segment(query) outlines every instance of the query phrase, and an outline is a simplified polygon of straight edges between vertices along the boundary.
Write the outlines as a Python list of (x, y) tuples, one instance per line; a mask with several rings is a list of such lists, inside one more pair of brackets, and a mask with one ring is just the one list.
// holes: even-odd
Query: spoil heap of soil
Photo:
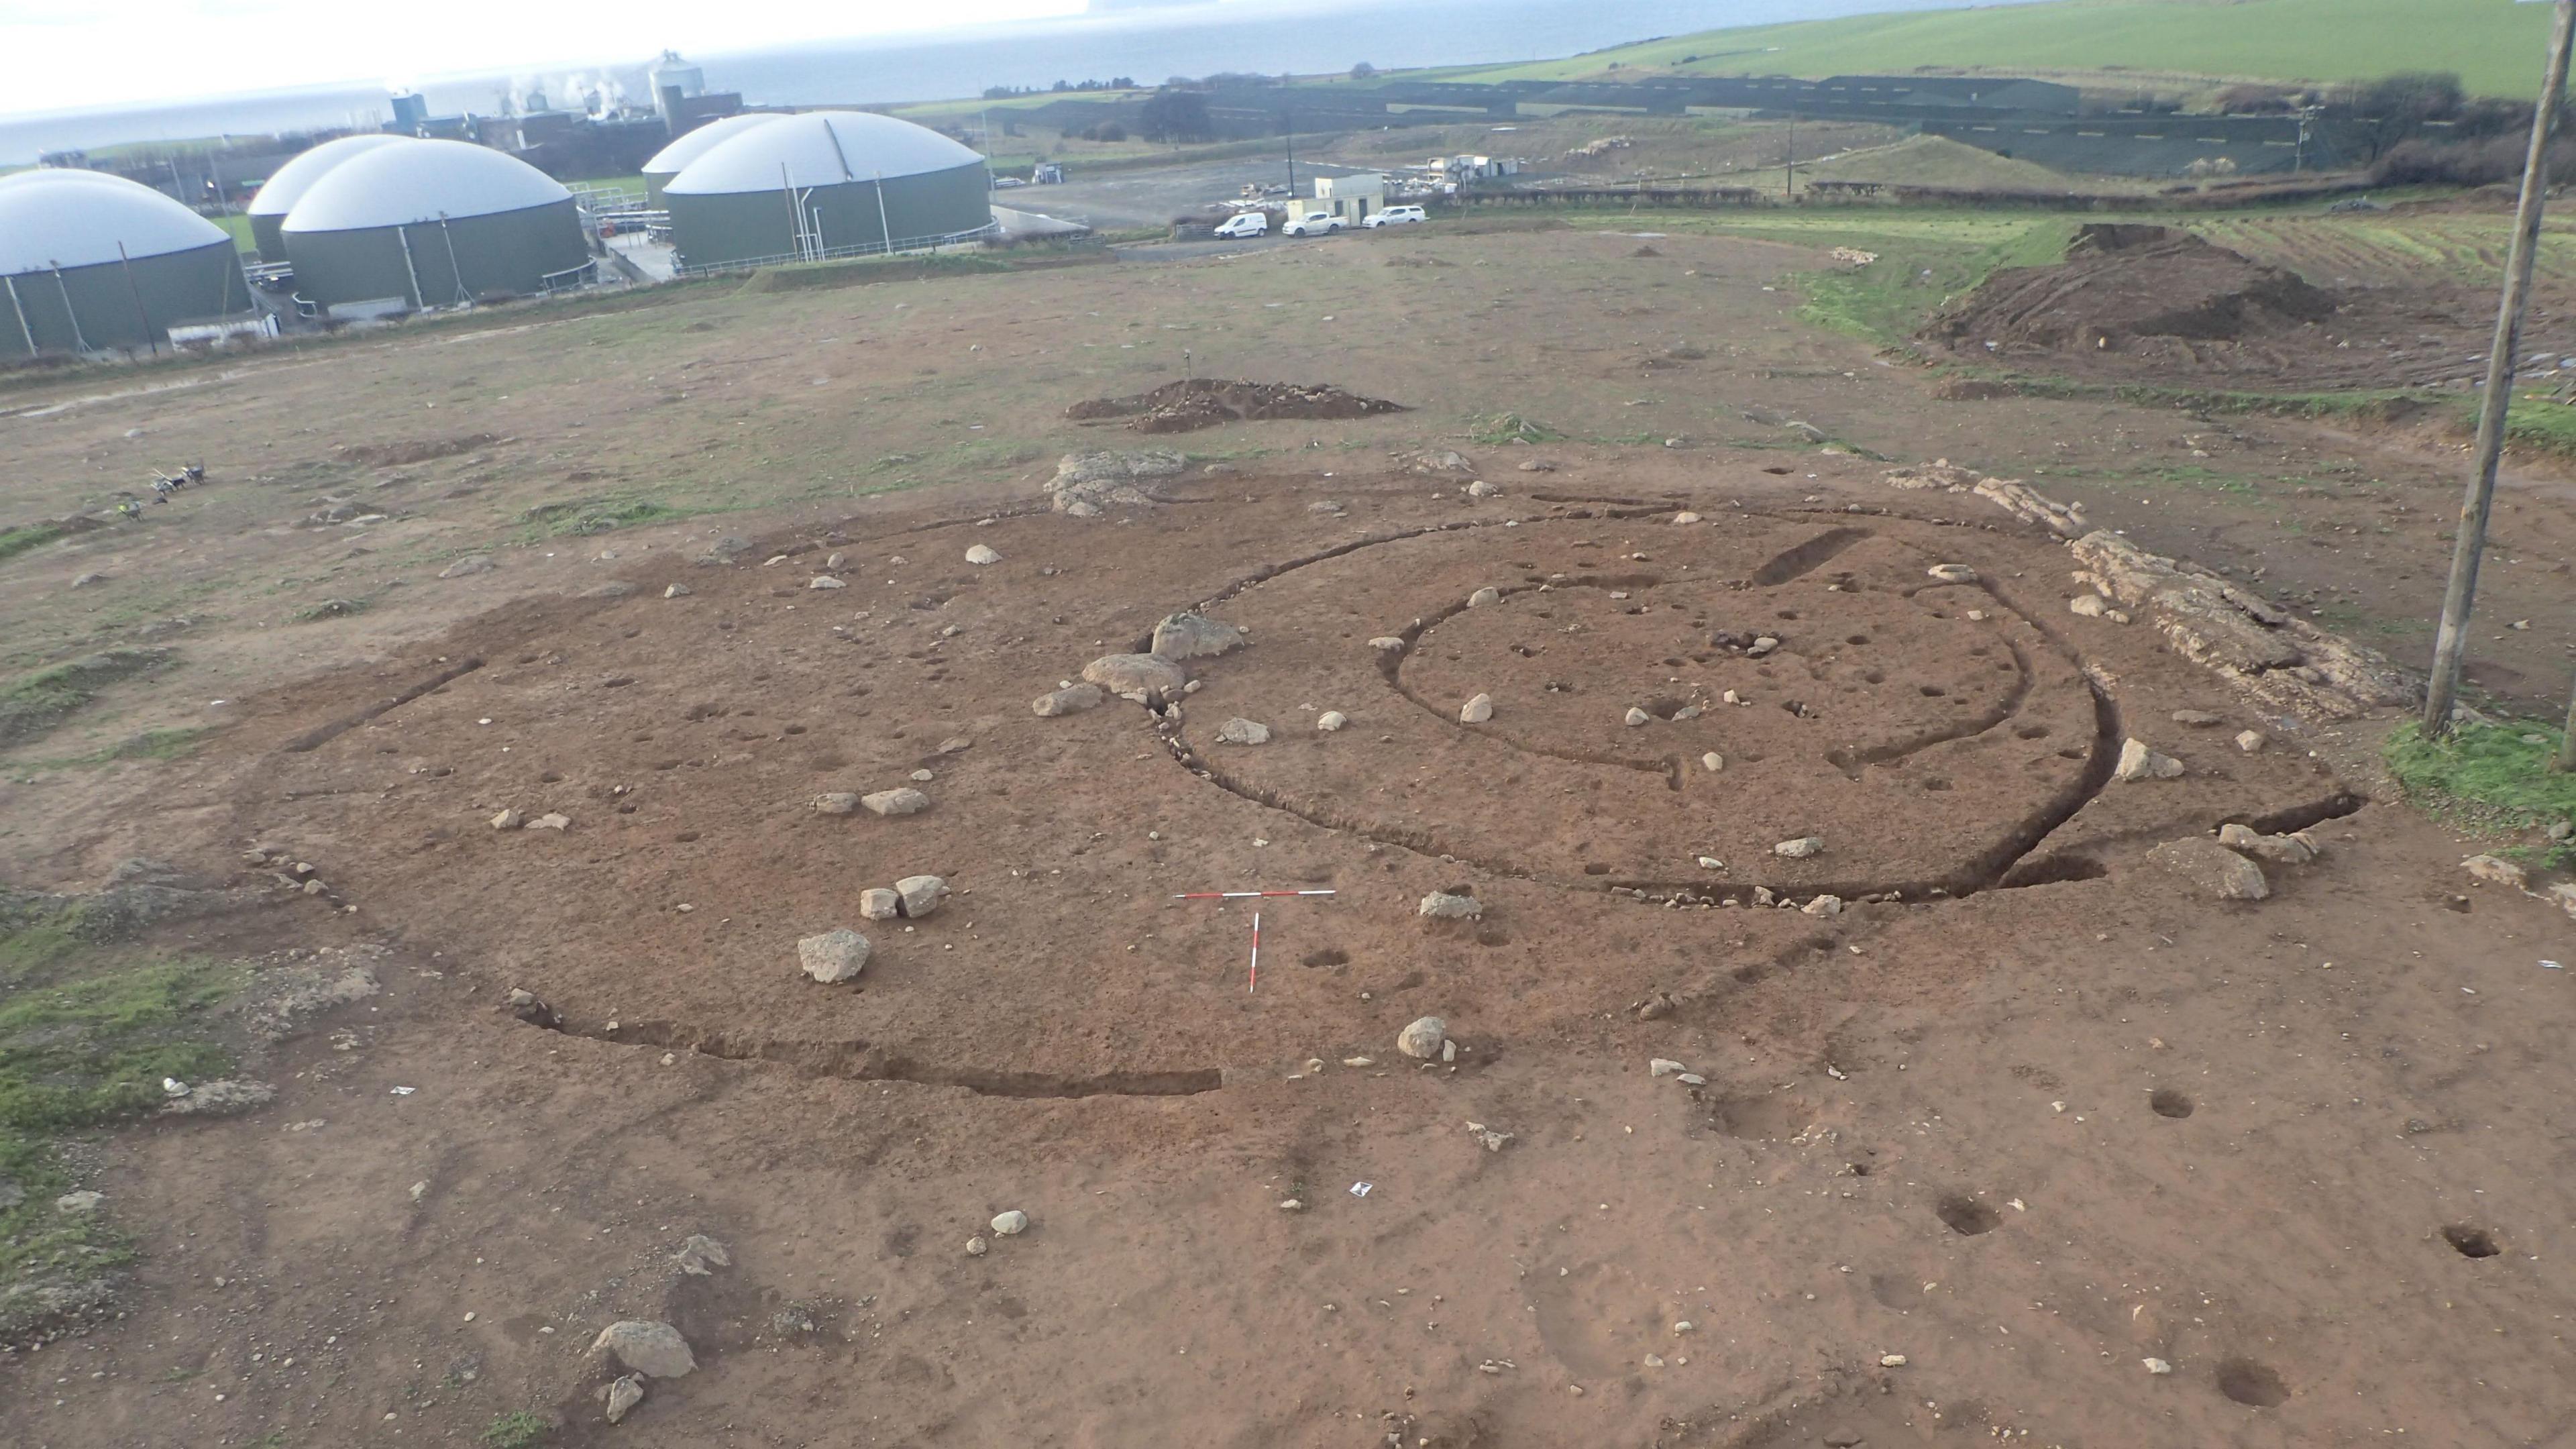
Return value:
[(1408, 410), (1399, 404), (1360, 396), (1329, 385), (1264, 384), (1214, 379), (1186, 379), (1131, 397), (1086, 400), (1067, 407), (1066, 416), (1079, 421), (1125, 420), (1125, 427), (1147, 434), (1192, 431), (1235, 421), (1346, 419)]
[(2153, 225), (2096, 224), (2082, 227), (2060, 265), (2000, 270), (1927, 328), (1925, 340), (1958, 351), (1996, 356), (2126, 354), (2165, 363), (2202, 364), (2232, 346), (2290, 336), (2333, 318), (2340, 301), (2291, 271), (2263, 264), (2179, 230)]

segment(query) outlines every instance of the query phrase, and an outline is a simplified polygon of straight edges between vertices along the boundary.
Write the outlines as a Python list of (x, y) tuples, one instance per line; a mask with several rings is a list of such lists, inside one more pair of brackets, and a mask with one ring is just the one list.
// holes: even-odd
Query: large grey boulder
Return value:
[(1041, 717), (1062, 717), (1096, 708), (1107, 697), (1099, 685), (1086, 683), (1056, 690), (1035, 699), (1032, 704), (1033, 713)]
[(679, 1331), (666, 1322), (630, 1320), (611, 1324), (600, 1332), (589, 1352), (611, 1356), (626, 1369), (653, 1378), (675, 1378), (687, 1375), (696, 1368), (691, 1350)]
[(2150, 851), (2147, 858), (2204, 894), (2221, 900), (2258, 901), (2269, 897), (2269, 886), (2256, 863), (2205, 836), (2193, 836), (2163, 844)]
[(1151, 654), (1177, 661), (1220, 655), (1244, 645), (1242, 630), (1193, 611), (1185, 611), (1168, 616), (1157, 624), (1152, 637)]
[(1083, 679), (1129, 701), (1153, 705), (1178, 697), (1187, 682), (1187, 671), (1171, 660), (1155, 654), (1112, 654), (1095, 660), (1083, 669)]
[(933, 875), (916, 875), (898, 880), (894, 886), (902, 916), (909, 918), (920, 918), (932, 913), (950, 892), (943, 878)]
[(1428, 1060), (1440, 1055), (1447, 1039), (1445, 1019), (1435, 1016), (1424, 1016), (1408, 1024), (1399, 1034), (1396, 1048), (1405, 1055), (1420, 1060)]
[(870, 812), (880, 816), (906, 816), (927, 809), (930, 804), (929, 798), (919, 790), (908, 786), (863, 795), (858, 802)]
[(850, 928), (842, 927), (798, 941), (799, 968), (815, 981), (825, 984), (836, 984), (854, 979), (861, 974), (871, 949), (868, 939)]

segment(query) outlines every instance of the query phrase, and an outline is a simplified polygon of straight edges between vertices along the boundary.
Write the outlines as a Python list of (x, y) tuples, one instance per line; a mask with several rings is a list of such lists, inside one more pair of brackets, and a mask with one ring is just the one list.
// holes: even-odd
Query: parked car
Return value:
[(1271, 222), (1268, 213), (1258, 210), (1247, 210), (1237, 214), (1215, 227), (1212, 234), (1221, 238), (1243, 238), (1266, 236)]
[(1368, 229), (1396, 225), (1427, 222), (1426, 209), (1419, 205), (1398, 205), (1385, 208), (1364, 218), (1362, 225)]
[(1281, 229), (1283, 236), (1304, 236), (1326, 234), (1346, 230), (1346, 223), (1338, 216), (1328, 211), (1309, 211), (1291, 215)]

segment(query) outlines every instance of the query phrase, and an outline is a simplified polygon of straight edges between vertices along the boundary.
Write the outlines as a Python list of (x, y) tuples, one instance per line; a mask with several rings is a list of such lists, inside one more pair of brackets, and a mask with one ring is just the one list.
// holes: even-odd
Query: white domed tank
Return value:
[(0, 178), (0, 360), (160, 347), (174, 325), (231, 317), (252, 309), (235, 243), (222, 229), (152, 188), (108, 174), (74, 169), (44, 169)]
[(495, 150), (456, 141), (401, 138), (343, 161), (319, 178), (289, 212), (280, 228), (302, 299), (331, 316), (357, 316), (450, 306), (559, 289), (588, 279), (592, 262), (572, 196), (564, 187), (525, 163)]
[(743, 131), (786, 118), (782, 112), (750, 112), (722, 118), (699, 126), (676, 138), (643, 164), (641, 171), (647, 185), (649, 204), (658, 208), (664, 203), (664, 189), (668, 181), (701, 155)]
[(732, 135), (694, 160), (663, 187), (681, 265), (691, 270), (914, 249), (991, 234), (989, 175), (981, 155), (927, 128), (876, 113), (829, 111), (794, 115)]
[(341, 137), (310, 148), (287, 161), (268, 178), (246, 207), (255, 245), (262, 259), (272, 263), (287, 260), (280, 229), (285, 217), (313, 185), (334, 168), (361, 153), (405, 139), (388, 133), (368, 133)]

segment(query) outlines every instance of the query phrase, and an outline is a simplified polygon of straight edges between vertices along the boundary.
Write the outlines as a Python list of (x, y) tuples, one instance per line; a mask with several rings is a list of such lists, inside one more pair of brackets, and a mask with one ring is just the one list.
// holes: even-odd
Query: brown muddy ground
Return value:
[[(18, 650), (44, 656), (152, 631), (182, 655), (10, 759), (0, 865), (19, 884), (87, 889), (136, 853), (275, 894), (275, 906), (172, 931), (173, 950), (381, 947), (383, 992), (282, 1049), (277, 1103), (240, 1119), (143, 1127), (101, 1147), (93, 1181), (143, 1246), (122, 1319), (0, 1360), (0, 1438), (37, 1445), (468, 1443), (507, 1411), (555, 1418), (559, 1444), (1800, 1445), (2067, 1444), (2555, 1443), (2576, 1419), (2559, 1340), (2576, 1294), (2549, 1247), (2576, 1205), (2548, 1125), (2567, 1028), (2565, 916), (2461, 876), (2462, 842), (2389, 797), (2370, 760), (2381, 727), (2263, 717), (2135, 625), (2072, 616), (2064, 550), (1972, 498), (1890, 491), (1876, 462), (1784, 440), (1781, 416), (1907, 460), (1946, 453), (2059, 490), (2148, 546), (2233, 568), (2398, 655), (2437, 582), (2450, 464), (2393, 440), (2026, 397), (1960, 403), (1787, 315), (1788, 248), (1553, 233), (1404, 241), (1447, 269), (1388, 269), (1373, 246), (1053, 280), (972, 279), (777, 300), (704, 295), (651, 314), (440, 341), (423, 334), (29, 417), (96, 384), (15, 398), (7, 427), (48, 510), (103, 486), (145, 449), (203, 449), (213, 481), (123, 534), (87, 535), (0, 564)], [(1141, 331), (1234, 318), (1317, 283), (1418, 310), (1362, 347), (1276, 334), (1277, 369), (1421, 404), (1403, 416), (1210, 430), (1169, 504), (1080, 521), (1039, 511), (1067, 400), (1149, 382)], [(1166, 722), (1130, 704), (1039, 720), (1028, 701), (1195, 604), (1252, 631)], [(2565, 485), (2509, 482), (2480, 660), (2562, 689), (2561, 640), (2501, 625), (2566, 597)], [(2149, 846), (2235, 818), (2312, 827), (2328, 852), (2253, 906), (2204, 901), (2142, 859)], [(701, 1363), (610, 1429), (582, 1345), (626, 1315), (676, 1322)], [(795, 939), (843, 923), (877, 942), (859, 982), (824, 988), (796, 974)], [(921, 921), (860, 922), (857, 892), (927, 870), (958, 893)], [(911, 782), (934, 802), (911, 818), (816, 815), (812, 795)], [(1260, 987), (1246, 990), (1251, 911), (1170, 894), (1261, 886), (1338, 892), (1263, 905)], [(179, 760), (75, 760), (144, 726), (214, 727)], [(2179, 781), (2108, 785), (2103, 753), (2133, 733), (2187, 763)], [(1454, 1065), (1404, 1065), (1395, 1032), (1438, 1013), (1465, 1050)], [(324, 892), (291, 894), (239, 860), (256, 843), (315, 864)], [(1577, 435), (1535, 448), (1474, 440), (1502, 409)], [(468, 449), (362, 470), (345, 452), (479, 435)], [(1470, 454), (1470, 475), (1397, 474), (1387, 455), (1438, 445)], [(728, 1243), (732, 1267), (681, 1278), (669, 1258), (691, 1232)], [(307, 521), (330, 497), (396, 501), (380, 522)], [(1419, 920), (1424, 892), (1467, 887), (1479, 921)], [(559, 1034), (499, 1009), (515, 985), (565, 1013)], [(964, 1241), (1005, 1208), (1035, 1225), (971, 1258)], [(502, 808), (570, 817), (562, 833), (491, 828)], [(1266, 746), (1217, 743), (1232, 716), (1270, 725)], [(1490, 726), (1455, 723), (1468, 689), (1497, 697)], [(724, 534), (756, 544), (729, 566), (695, 563)], [(470, 549), (497, 569), (439, 580)]]

